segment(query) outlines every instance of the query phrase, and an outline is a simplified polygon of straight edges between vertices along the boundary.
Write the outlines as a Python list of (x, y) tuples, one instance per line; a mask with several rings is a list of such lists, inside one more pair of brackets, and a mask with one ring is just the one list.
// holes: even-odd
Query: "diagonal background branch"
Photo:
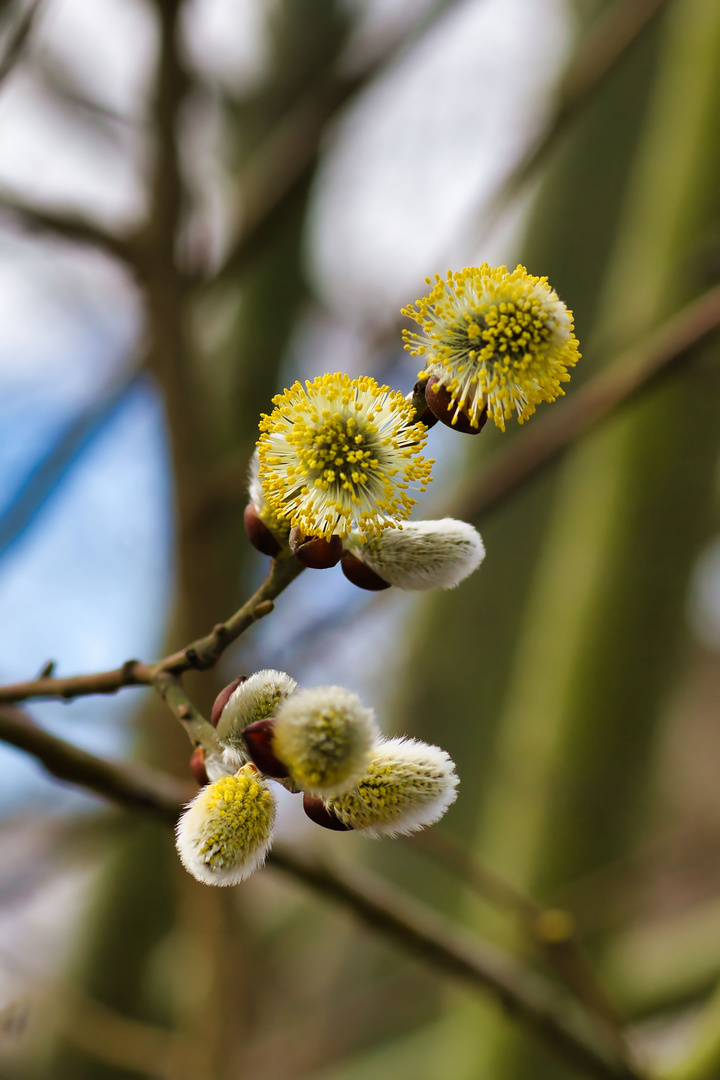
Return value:
[(135, 388), (141, 384), (142, 372), (138, 366), (133, 365), (118, 376), (87, 409), (78, 416), (61, 435), (45, 456), (32, 470), (11, 502), (0, 514), (0, 558), (4, 555), (32, 524), (45, 505), (59, 489), (63, 481), (86, 448), (113, 418)]
[(128, 766), (107, 761), (49, 733), (34, 723), (21, 709), (5, 704), (0, 710), (0, 740), (32, 755), (56, 778), (82, 787), (130, 809), (149, 812), (172, 823), (176, 820), (179, 805), (192, 797), (193, 789), (168, 775), (140, 765)]
[(8, 34), (3, 55), (0, 59), (0, 87), (21, 61), (25, 58), (31, 37), (43, 8), (46, 4), (46, 0), (34, 0), (26, 10), (22, 12), (15, 25)]
[(46, 207), (27, 199), (19, 193), (7, 187), (0, 187), (0, 214), (21, 228), (32, 233), (45, 234), (65, 240), (98, 248), (130, 267), (133, 272), (138, 272), (140, 264), (140, 252), (132, 236), (123, 236), (106, 229), (96, 221), (75, 212), (54, 207)]
[[(618, 1056), (614, 1045), (603, 1032), (551, 986), (542, 976), (451, 924), (447, 920), (371, 874), (366, 868), (331, 868), (286, 848), (276, 848), (269, 860), (272, 865), (346, 907), (422, 961), (489, 994), (514, 1019), (586, 1075), (608, 1080), (639, 1080), (639, 1075)], [(28, 719), (21, 710), (7, 705), (0, 707), (0, 739), (34, 756), (57, 778), (78, 785), (130, 809), (149, 813), (172, 825), (192, 791), (172, 777), (144, 767), (108, 762), (48, 733)]]
[(503, 181), (490, 201), (477, 206), (476, 211), (488, 222), (476, 243), (485, 238), (498, 217), (545, 163), (566, 132), (590, 104), (628, 54), (639, 42), (670, 0), (616, 0), (611, 8), (599, 17), (595, 26), (576, 49), (559, 87), (557, 104), (551, 119), (514, 168)]
[(619, 356), (610, 366), (548, 412), (538, 417), (505, 448), (493, 455), (480, 477), (463, 492), (452, 509), (462, 517), (479, 518), (497, 509), (512, 495), (576, 441), (604, 420), (635, 400), (689, 361), (698, 349), (720, 331), (720, 285), (686, 307), (647, 339)]

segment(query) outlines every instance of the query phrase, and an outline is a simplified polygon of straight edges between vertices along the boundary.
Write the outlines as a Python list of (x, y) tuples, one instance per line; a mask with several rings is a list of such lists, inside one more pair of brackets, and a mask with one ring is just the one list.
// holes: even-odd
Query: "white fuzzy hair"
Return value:
[(457, 797), (458, 779), (453, 761), (445, 751), (436, 746), (406, 737), (380, 738), (373, 751), (370, 768), (353, 789), (341, 796), (326, 801), (344, 823), (372, 838), (406, 835), (432, 824), (441, 818)]
[(301, 690), (285, 700), (276, 715), (273, 740), (273, 751), (287, 767), (294, 782), (302, 789), (317, 794), (328, 796), (348, 790), (362, 776), (370, 761), (370, 754), (379, 734), (372, 710), (364, 707), (356, 694), (341, 686), (326, 686)]
[(405, 523), (401, 529), (388, 529), (378, 536), (363, 543), (359, 536), (354, 535), (346, 546), (359, 558), (389, 584), (405, 590), (425, 590), (435, 588), (453, 588), (478, 568), (486, 553), (479, 532), (468, 523), (450, 518), (438, 520)]
[(176, 826), (176, 847), (183, 866), (197, 880), (209, 885), (232, 886), (244, 880), (263, 864), (271, 844), (275, 815), (275, 799), (269, 787), (251, 766), (247, 766), (254, 771), (224, 778), (203, 787), (185, 809)]
[(271, 669), (264, 669), (254, 674), (238, 686), (229, 699), (221, 713), (217, 727), (218, 736), (224, 748), (224, 759), (237, 768), (247, 760), (242, 734), (245, 727), (258, 720), (273, 716), (282, 702), (297, 690), (297, 682), (285, 673)]

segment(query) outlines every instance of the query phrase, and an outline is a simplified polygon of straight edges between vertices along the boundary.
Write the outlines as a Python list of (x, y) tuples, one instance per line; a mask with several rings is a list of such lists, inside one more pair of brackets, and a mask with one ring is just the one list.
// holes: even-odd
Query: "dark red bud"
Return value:
[(248, 754), (252, 761), (261, 772), (267, 776), (278, 779), (288, 778), (289, 773), (286, 767), (275, 755), (272, 748), (274, 721), (271, 717), (254, 722), (247, 726), (242, 733)]
[(246, 507), (244, 513), (244, 524), (247, 536), (253, 546), (262, 553), (271, 557), (277, 557), (282, 551), (282, 544), (261, 518), (255, 505), (252, 501)]
[(335, 566), (340, 560), (342, 553), (342, 540), (340, 536), (334, 535), (328, 538), (305, 535), (299, 527), (295, 527), (290, 531), (289, 544), (291, 549), (296, 558), (306, 567), (318, 569), (325, 569)]
[(319, 796), (310, 794), (306, 792), (303, 796), (303, 808), (307, 816), (316, 824), (324, 828), (334, 831), (351, 831), (353, 827), (344, 823), (333, 810), (326, 806), (323, 799)]
[(235, 690), (248, 679), (245, 677), (238, 677), (221, 691), (217, 696), (212, 707), (210, 719), (213, 726), (217, 727), (221, 714)]
[[(453, 404), (450, 392), (433, 376), (428, 381), (425, 388), (425, 396), (427, 404), (436, 417), (444, 424), (461, 433), (478, 434), (484, 426), (487, 420), (487, 408), (483, 409), (479, 417), (477, 426), (473, 426), (467, 413), (463, 408), (458, 412), (457, 405)], [(457, 420), (453, 421), (457, 413)]]
[(419, 380), (414, 386), (412, 392), (405, 397), (413, 406), (415, 413), (414, 422), (422, 422), (427, 428), (431, 428), (438, 422), (438, 418), (431, 410), (427, 403), (425, 395), (426, 380)]
[(342, 554), (341, 565), (342, 572), (349, 581), (358, 587), (371, 591), (379, 591), (390, 587), (390, 583), (387, 582), (355, 555), (347, 551)]
[(196, 747), (193, 751), (190, 760), (190, 769), (196, 781), (201, 787), (206, 785), (209, 781), (205, 766), (205, 753), (203, 747)]

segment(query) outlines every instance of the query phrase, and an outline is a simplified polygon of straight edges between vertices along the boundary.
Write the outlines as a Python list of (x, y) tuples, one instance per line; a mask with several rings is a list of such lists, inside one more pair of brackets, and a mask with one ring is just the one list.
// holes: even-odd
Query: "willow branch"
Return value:
[(138, 660), (128, 660), (118, 668), (84, 675), (64, 677), (42, 676), (36, 679), (0, 687), (0, 704), (17, 702), (33, 698), (54, 698), (68, 700), (85, 696), (114, 694), (125, 687), (134, 686), (150, 686), (152, 682), (152, 668)]
[(251, 598), (227, 621), (216, 625), (208, 635), (198, 639), (180, 651), (167, 657), (159, 663), (158, 668), (178, 675), (190, 670), (206, 670), (214, 665), (228, 646), (238, 638), (255, 622), (269, 614), (273, 609), (275, 599), (305, 568), (293, 558), (282, 558), (272, 561), (270, 572), (264, 582)]
[(479, 478), (464, 491), (453, 511), (464, 518), (476, 518), (491, 513), (570, 446), (605, 419), (630, 403), (675, 371), (693, 355), (696, 349), (715, 335), (720, 328), (720, 285), (686, 307), (646, 340), (622, 354), (606, 369), (549, 412), (540, 416), (505, 448), (494, 455)]
[(219, 757), (223, 751), (215, 729), (194, 706), (184, 689), (180, 678), (165, 671), (161, 671), (152, 679), (155, 688), (183, 727), (193, 747), (203, 749), (206, 753), (214, 753)]
[(178, 676), (189, 670), (206, 670), (214, 666), (225, 650), (251, 626), (273, 610), (273, 602), (305, 568), (294, 559), (277, 560), (273, 560), (267, 578), (251, 598), (225, 622), (217, 624), (209, 634), (184, 648), (152, 664), (132, 659), (125, 662), (121, 667), (97, 673), (67, 677), (42, 676), (36, 679), (0, 687), (0, 704), (17, 702), (33, 698), (52, 698), (69, 699), (97, 694), (113, 694), (128, 686), (153, 686), (164, 672)]
[[(270, 864), (347, 908), (422, 961), (492, 996), (508, 1014), (585, 1074), (605, 1080), (638, 1080), (638, 1075), (620, 1059), (604, 1034), (559, 996), (546, 980), (516, 961), (449, 923), (444, 917), (424, 907), (399, 890), (372, 876), (366, 869), (331, 868), (282, 847), (271, 855)], [(171, 777), (150, 769), (109, 763), (41, 730), (14, 707), (0, 707), (0, 739), (30, 753), (55, 776), (90, 790), (128, 808), (148, 812), (173, 825), (190, 792)]]

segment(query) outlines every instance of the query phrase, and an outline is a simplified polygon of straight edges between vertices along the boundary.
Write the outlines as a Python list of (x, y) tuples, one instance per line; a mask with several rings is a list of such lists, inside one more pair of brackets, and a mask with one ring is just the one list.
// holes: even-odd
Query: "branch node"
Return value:
[(253, 610), (253, 616), (256, 621), (264, 617), (273, 611), (275, 606), (273, 601), (268, 599), (257, 605)]
[(135, 671), (136, 665), (140, 663), (140, 661), (136, 659), (128, 659), (121, 665), (121, 677), (122, 685), (126, 685), (134, 682), (136, 673)]

